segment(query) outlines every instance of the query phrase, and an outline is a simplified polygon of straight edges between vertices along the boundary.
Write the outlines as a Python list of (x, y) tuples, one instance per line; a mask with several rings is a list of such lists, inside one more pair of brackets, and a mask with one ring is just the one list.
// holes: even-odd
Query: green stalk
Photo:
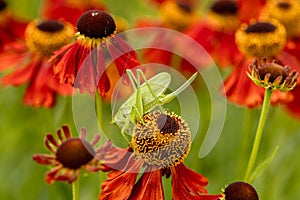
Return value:
[(272, 93), (272, 90), (270, 89), (266, 89), (263, 103), (260, 117), (259, 122), (257, 129), (256, 134), (252, 148), (251, 154), (249, 159), (247, 168), (244, 179), (247, 182), (249, 182), (249, 179), (254, 167), (256, 161), (257, 155), (259, 148), (260, 143), (263, 130), (267, 116), (270, 105), (270, 101)]
[(95, 101), (96, 101), (95, 104), (96, 110), (97, 120), (100, 127), (102, 129), (103, 122), (103, 118), (101, 117), (103, 117), (102, 113), (103, 115), (102, 110), (102, 100), (100, 95), (97, 89), (96, 88)]
[(72, 184), (72, 196), (73, 196), (72, 200), (79, 200), (79, 178), (78, 176), (77, 180), (75, 180)]

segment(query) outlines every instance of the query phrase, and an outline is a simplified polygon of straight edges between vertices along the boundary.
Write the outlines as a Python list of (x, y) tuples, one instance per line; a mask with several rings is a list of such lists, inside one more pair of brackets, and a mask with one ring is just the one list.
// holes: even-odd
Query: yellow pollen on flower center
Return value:
[(209, 12), (208, 11), (207, 19), (212, 26), (214, 26), (217, 30), (231, 33), (237, 29), (239, 25), (238, 12), (238, 10), (237, 3), (233, 1), (229, 0), (219, 0), (212, 5)]
[(240, 51), (244, 54), (251, 57), (260, 58), (266, 57), (268, 58), (273, 57), (279, 53), (282, 50), (286, 43), (286, 31), (284, 27), (281, 23), (274, 19), (267, 19), (259, 21), (254, 21), (248, 25), (242, 24), (240, 28), (236, 31), (235, 38), (236, 43)]
[(50, 57), (54, 51), (59, 50), (63, 46), (69, 43), (73, 40), (75, 35), (75, 31), (73, 27), (70, 23), (54, 20), (38, 20), (33, 21), (29, 23), (25, 31), (25, 36), (26, 44), (30, 51), (37, 53), (43, 56)]
[(298, 1), (281, 0), (279, 1), (269, 1), (265, 6), (262, 12), (263, 17), (268, 18), (272, 18), (276, 19), (282, 23), (285, 27), (287, 32), (287, 35), (289, 38), (296, 37), (300, 34), (300, 5)]
[(173, 113), (162, 113), (159, 111), (154, 111), (154, 112), (147, 114), (143, 117), (144, 123), (137, 123), (134, 128), (132, 140), (132, 144), (135, 151), (138, 156), (143, 159), (146, 164), (153, 166), (164, 168), (176, 165), (182, 163), (187, 156), (190, 150), (191, 140), (191, 134), (187, 124), (183, 120), (182, 118), (178, 116)]
[(191, 5), (185, 4), (181, 2), (177, 2), (172, 0), (168, 0), (163, 3), (160, 7), (160, 14), (162, 21), (166, 27), (168, 27), (179, 31), (184, 29), (188, 27), (190, 25), (195, 22), (198, 17), (196, 13), (192, 8)]

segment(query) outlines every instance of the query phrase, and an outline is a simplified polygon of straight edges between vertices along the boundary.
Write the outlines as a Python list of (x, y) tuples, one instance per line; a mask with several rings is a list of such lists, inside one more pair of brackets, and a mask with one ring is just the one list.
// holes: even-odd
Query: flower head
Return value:
[(227, 186), (224, 191), (224, 196), (225, 196), (224, 200), (258, 200), (259, 198), (257, 193), (253, 186), (245, 182), (234, 182)]
[(138, 157), (140, 157), (143, 161), (149, 165), (155, 166), (161, 168), (173, 166), (182, 163), (187, 156), (189, 152), (191, 143), (191, 134), (189, 129), (187, 125), (181, 117), (173, 113), (161, 113), (160, 111), (156, 111), (145, 115), (144, 114), (143, 121), (136, 124), (133, 131), (132, 140), (132, 145)]
[(288, 38), (292, 38), (299, 35), (300, 33), (300, 6), (298, 1), (288, 0), (280, 0), (278, 1), (268, 1), (263, 10), (262, 15), (267, 18), (272, 18), (276, 19), (282, 23), (285, 26), (287, 33)]
[(45, 144), (48, 149), (52, 154), (51, 155), (45, 154), (35, 154), (33, 157), (34, 161), (40, 164), (54, 166), (46, 175), (46, 181), (49, 185), (55, 181), (65, 181), (71, 183), (75, 181), (79, 175), (81, 170), (84, 169), (93, 172), (100, 170), (100, 164), (98, 161), (98, 156), (96, 159), (96, 154), (101, 154), (101, 148), (95, 149), (94, 147), (100, 139), (100, 135), (95, 136), (90, 143), (86, 141), (86, 130), (81, 128), (81, 133), (80, 138), (76, 138), (72, 137), (68, 126), (62, 126), (62, 128), (57, 130), (58, 141), (51, 133), (46, 135), (45, 140)]
[(233, 30), (237, 29), (239, 25), (238, 12), (238, 5), (235, 1), (227, 0), (217, 0), (211, 7), (207, 16), (210, 21), (211, 25), (213, 26), (217, 29), (221, 31), (227, 31), (231, 32)]
[(72, 25), (66, 22), (55, 20), (45, 20), (37, 19), (28, 24), (25, 32), (25, 36), (26, 44), (28, 48), (31, 52), (40, 54), (42, 56), (50, 57), (53, 53), (53, 52), (57, 50), (63, 46), (71, 42), (74, 36), (74, 29)]
[[(104, 162), (102, 170), (109, 172), (107, 180), (102, 184), (102, 192), (100, 193), (99, 200), (114, 199), (114, 198), (127, 199), (142, 199), (146, 198), (155, 199), (164, 199), (162, 181), (162, 176), (172, 177), (172, 199), (177, 200), (182, 199), (217, 200), (222, 196), (221, 194), (209, 195), (205, 187), (208, 183), (207, 178), (200, 174), (184, 166), (183, 162), (189, 152), (191, 145), (191, 134), (188, 126), (181, 117), (173, 113), (157, 111), (153, 111), (144, 115), (143, 120), (135, 124), (132, 137), (132, 145), (133, 149), (129, 148), (124, 150), (116, 148), (114, 151), (116, 154), (123, 155), (108, 163)], [(142, 175), (139, 180), (137, 176), (141, 171)]]
[(66, 44), (71, 42), (74, 37), (74, 29), (72, 25), (66, 22), (59, 20), (44, 20), (39, 19), (31, 21), (27, 26), (24, 34), (25, 36), (25, 40), (18, 40), (6, 46), (4, 51), (0, 56), (6, 62), (2, 64), (6, 66), (3, 70), (10, 67), (14, 67), (12, 72), (4, 76), (2, 80), (2, 85), (12, 85), (17, 86), (29, 82), (24, 98), (24, 104), (38, 107), (42, 106), (51, 107), (55, 104), (55, 94), (67, 95), (72, 93), (72, 87), (66, 84), (62, 84), (53, 78), (53, 71), (51, 63), (48, 62), (49, 57), (53, 54), (53, 51), (57, 50)]
[(139, 65), (139, 61), (136, 53), (122, 38), (115, 34), (116, 32), (116, 25), (114, 19), (107, 12), (100, 10), (89, 10), (82, 14), (77, 23), (77, 28), (76, 41), (70, 44), (65, 46), (55, 53), (56, 54), (49, 60), (54, 63), (54, 71), (55, 75), (61, 82), (70, 84), (77, 88), (79, 88), (81, 92), (86, 91), (93, 93), (96, 87), (97, 87), (102, 97), (110, 88), (110, 83), (105, 70), (106, 62), (113, 60), (120, 76), (123, 75), (128, 68), (133, 68)]
[(175, 30), (183, 30), (185, 29), (195, 22), (198, 16), (190, 2), (188, 2), (177, 0), (167, 0), (160, 5), (160, 13), (162, 22), (167, 28), (171, 28)]
[(286, 31), (284, 26), (278, 21), (274, 19), (267, 19), (265, 20), (253, 21), (247, 25), (243, 23), (235, 35), (237, 45), (240, 51), (244, 54), (251, 57), (259, 58), (268, 57), (272, 57), (278, 54), (284, 47), (286, 43)]
[(297, 79), (299, 75), (294, 69), (290, 74), (290, 68), (287, 66), (282, 66), (275, 60), (272, 61), (274, 62), (268, 62), (267, 59), (263, 59), (261, 63), (260, 63), (256, 60), (251, 64), (249, 66), (249, 71), (251, 71), (247, 73), (250, 78), (253, 82), (259, 86), (264, 88), (269, 89), (269, 88), (273, 90), (278, 89), (282, 91), (288, 91), (292, 89), (296, 86)]
[[(210, 8), (207, 15), (201, 20), (189, 28), (186, 32), (187, 35), (192, 38), (200, 44), (212, 57), (218, 66), (223, 67), (227, 67), (232, 66), (237, 57), (240, 55), (240, 51), (239, 51), (235, 42), (235, 32), (239, 27), (241, 23), (246, 23), (252, 18), (257, 17), (260, 10), (261, 4), (260, 0), (250, 1), (242, 1), (222, 0), (218, 0), (213, 3)], [(189, 47), (182, 47), (188, 49), (184, 52), (189, 52)], [(198, 56), (192, 59), (199, 60)], [(255, 7), (255, 11), (252, 9), (248, 9)]]

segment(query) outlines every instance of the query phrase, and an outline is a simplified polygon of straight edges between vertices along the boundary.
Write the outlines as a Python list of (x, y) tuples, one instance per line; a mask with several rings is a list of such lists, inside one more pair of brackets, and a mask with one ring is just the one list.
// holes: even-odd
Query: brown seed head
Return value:
[(227, 186), (224, 192), (225, 196), (225, 200), (259, 200), (258, 194), (257, 193), (255, 189), (250, 184), (243, 182), (234, 182)]

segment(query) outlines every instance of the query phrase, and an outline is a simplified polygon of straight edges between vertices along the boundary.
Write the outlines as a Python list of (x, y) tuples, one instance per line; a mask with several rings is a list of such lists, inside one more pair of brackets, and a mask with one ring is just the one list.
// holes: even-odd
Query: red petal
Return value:
[(300, 102), (299, 104), (300, 100), (300, 86), (297, 85), (291, 92), (294, 96), (294, 99), (290, 102), (286, 104), (286, 107), (287, 109), (291, 114), (299, 119), (300, 119)]
[(176, 200), (190, 199), (194, 196), (201, 194), (207, 194), (207, 189), (206, 191), (205, 186), (207, 186), (208, 182), (207, 178), (200, 174), (186, 167), (182, 164), (169, 168), (171, 169), (172, 179), (172, 183), (173, 199)]
[(46, 179), (45, 177), (47, 183), (50, 184), (51, 184), (55, 181), (55, 177), (59, 172), (62, 168), (62, 166), (58, 166), (54, 168), (48, 172), (47, 171), (46, 177)]
[(65, 46), (58, 51), (54, 52), (54, 54), (49, 60), (49, 62), (53, 62), (54, 67), (53, 68), (55, 76), (59, 79), (60, 82), (65, 83), (74, 84), (75, 76), (76, 73), (75, 70), (78, 66), (78, 59), (77, 54), (79, 57), (82, 50), (80, 49), (81, 45), (77, 42)]
[(33, 78), (40, 68), (41, 62), (41, 58), (37, 56), (33, 56), (31, 61), (28, 65), (24, 65), (18, 66), (18, 67), (15, 71), (10, 74), (3, 77), (2, 82), (4, 85), (11, 84), (17, 86), (15, 85), (20, 85), (25, 83), (31, 79)]
[(109, 91), (110, 87), (110, 81), (108, 77), (106, 72), (104, 72), (101, 77), (98, 83), (98, 89), (100, 96), (103, 96), (101, 97), (105, 96), (105, 94)]
[(251, 107), (260, 106), (262, 102), (264, 93), (264, 89), (254, 84), (251, 79), (247, 76), (246, 72), (250, 61), (243, 57), (242, 56), (240, 60), (239, 61), (234, 67), (233, 71), (231, 73), (226, 79), (224, 83), (224, 87), (226, 96), (227, 96), (228, 100), (239, 105), (245, 105), (249, 107)]
[(55, 181), (66, 181), (71, 184), (72, 183), (76, 180), (80, 173), (80, 170), (71, 170), (66, 168), (62, 168), (62, 166), (58, 166), (50, 171), (46, 174), (46, 182), (49, 184), (53, 183)]
[(109, 52), (118, 70), (120, 76), (121, 76), (126, 73), (126, 69), (131, 69), (136, 67), (140, 65), (140, 63), (137, 54), (131, 46), (124, 41), (121, 37), (117, 36), (114, 36), (110, 41), (107, 46)]
[(66, 139), (72, 138), (71, 137), (71, 133), (69, 127), (67, 125), (63, 125), (62, 128), (63, 131)]
[(157, 170), (155, 171), (145, 172), (141, 177), (134, 187), (133, 191), (128, 199), (133, 200), (148, 199), (159, 200), (163, 200), (164, 196), (162, 184), (162, 175), (161, 170)]
[(55, 103), (55, 92), (46, 86), (45, 85), (39, 88), (36, 88), (35, 86), (37, 81), (35, 81), (30, 84), (27, 89), (24, 96), (23, 101), (25, 105), (28, 105), (36, 107), (42, 107), (40, 106), (49, 107), (53, 107)]
[(172, 178), (172, 194), (173, 200), (219, 200), (220, 197), (222, 197), (222, 194), (218, 194), (214, 195), (207, 194), (207, 189), (206, 191), (205, 186), (207, 186), (208, 182), (207, 178), (200, 174), (186, 167), (182, 164), (180, 164), (176, 166), (171, 168)]
[[(262, 9), (265, 3), (265, 0), (250, 0), (252, 1), (244, 0), (238, 0), (238, 4), (239, 16), (241, 22), (246, 22), (244, 23), (250, 22), (248, 21), (254, 18), (257, 19), (260, 15)], [(256, 8), (254, 9), (248, 9), (250, 8)]]
[(132, 152), (130, 152), (131, 148), (124, 149), (122, 148), (117, 148), (112, 146), (110, 141), (109, 141), (98, 151), (97, 152), (97, 159), (102, 160), (102, 168), (101, 170), (105, 172), (118, 169), (123, 169), (128, 161), (128, 160), (132, 154)]
[(78, 69), (76, 71), (76, 79), (74, 83), (74, 87), (80, 89), (80, 92), (88, 92), (92, 94), (94, 93), (96, 88), (97, 68), (98, 67), (96, 63), (94, 63), (94, 58), (96, 51), (92, 51), (92, 50), (88, 48), (83, 48), (80, 56), (81, 56), (77, 64), (76, 65)]
[[(37, 107), (43, 106), (46, 107), (51, 107), (54, 105), (55, 101), (55, 91), (51, 89), (48, 85), (53, 79), (52, 72), (52, 71), (49, 64), (45, 61), (41, 61), (39, 68), (36, 72), (37, 73), (33, 76), (24, 96), (24, 104), (27, 105), (31, 105)], [(46, 64), (42, 63), (46, 62)]]
[[(27, 62), (25, 61), (30, 58), (30, 53), (29, 53), (26, 45), (24, 41), (20, 42), (19, 41), (17, 42), (11, 43), (5, 46), (5, 47), (1, 53), (0, 56), (1, 63), (0, 67), (0, 71), (3, 71), (14, 66), (14, 65), (18, 66), (19, 65), (23, 65)], [(1, 38), (0, 40), (1, 42)]]
[(49, 133), (45, 136), (44, 140), (45, 144), (49, 151), (53, 152), (54, 154), (56, 151), (57, 146), (58, 148), (58, 143), (57, 143), (55, 138), (54, 137), (51, 133)]
[(55, 157), (54, 155), (40, 154), (36, 154), (33, 156), (33, 160), (40, 164), (47, 165), (55, 165), (56, 162)]
[(134, 186), (138, 173), (142, 166), (143, 162), (139, 162), (134, 159), (137, 159), (133, 156), (131, 156), (128, 161), (126, 165), (122, 170), (123, 171), (113, 171), (108, 174), (108, 178), (101, 186), (102, 190), (99, 196), (99, 200), (100, 200), (121, 199), (119, 200), (127, 199), (130, 195)]

